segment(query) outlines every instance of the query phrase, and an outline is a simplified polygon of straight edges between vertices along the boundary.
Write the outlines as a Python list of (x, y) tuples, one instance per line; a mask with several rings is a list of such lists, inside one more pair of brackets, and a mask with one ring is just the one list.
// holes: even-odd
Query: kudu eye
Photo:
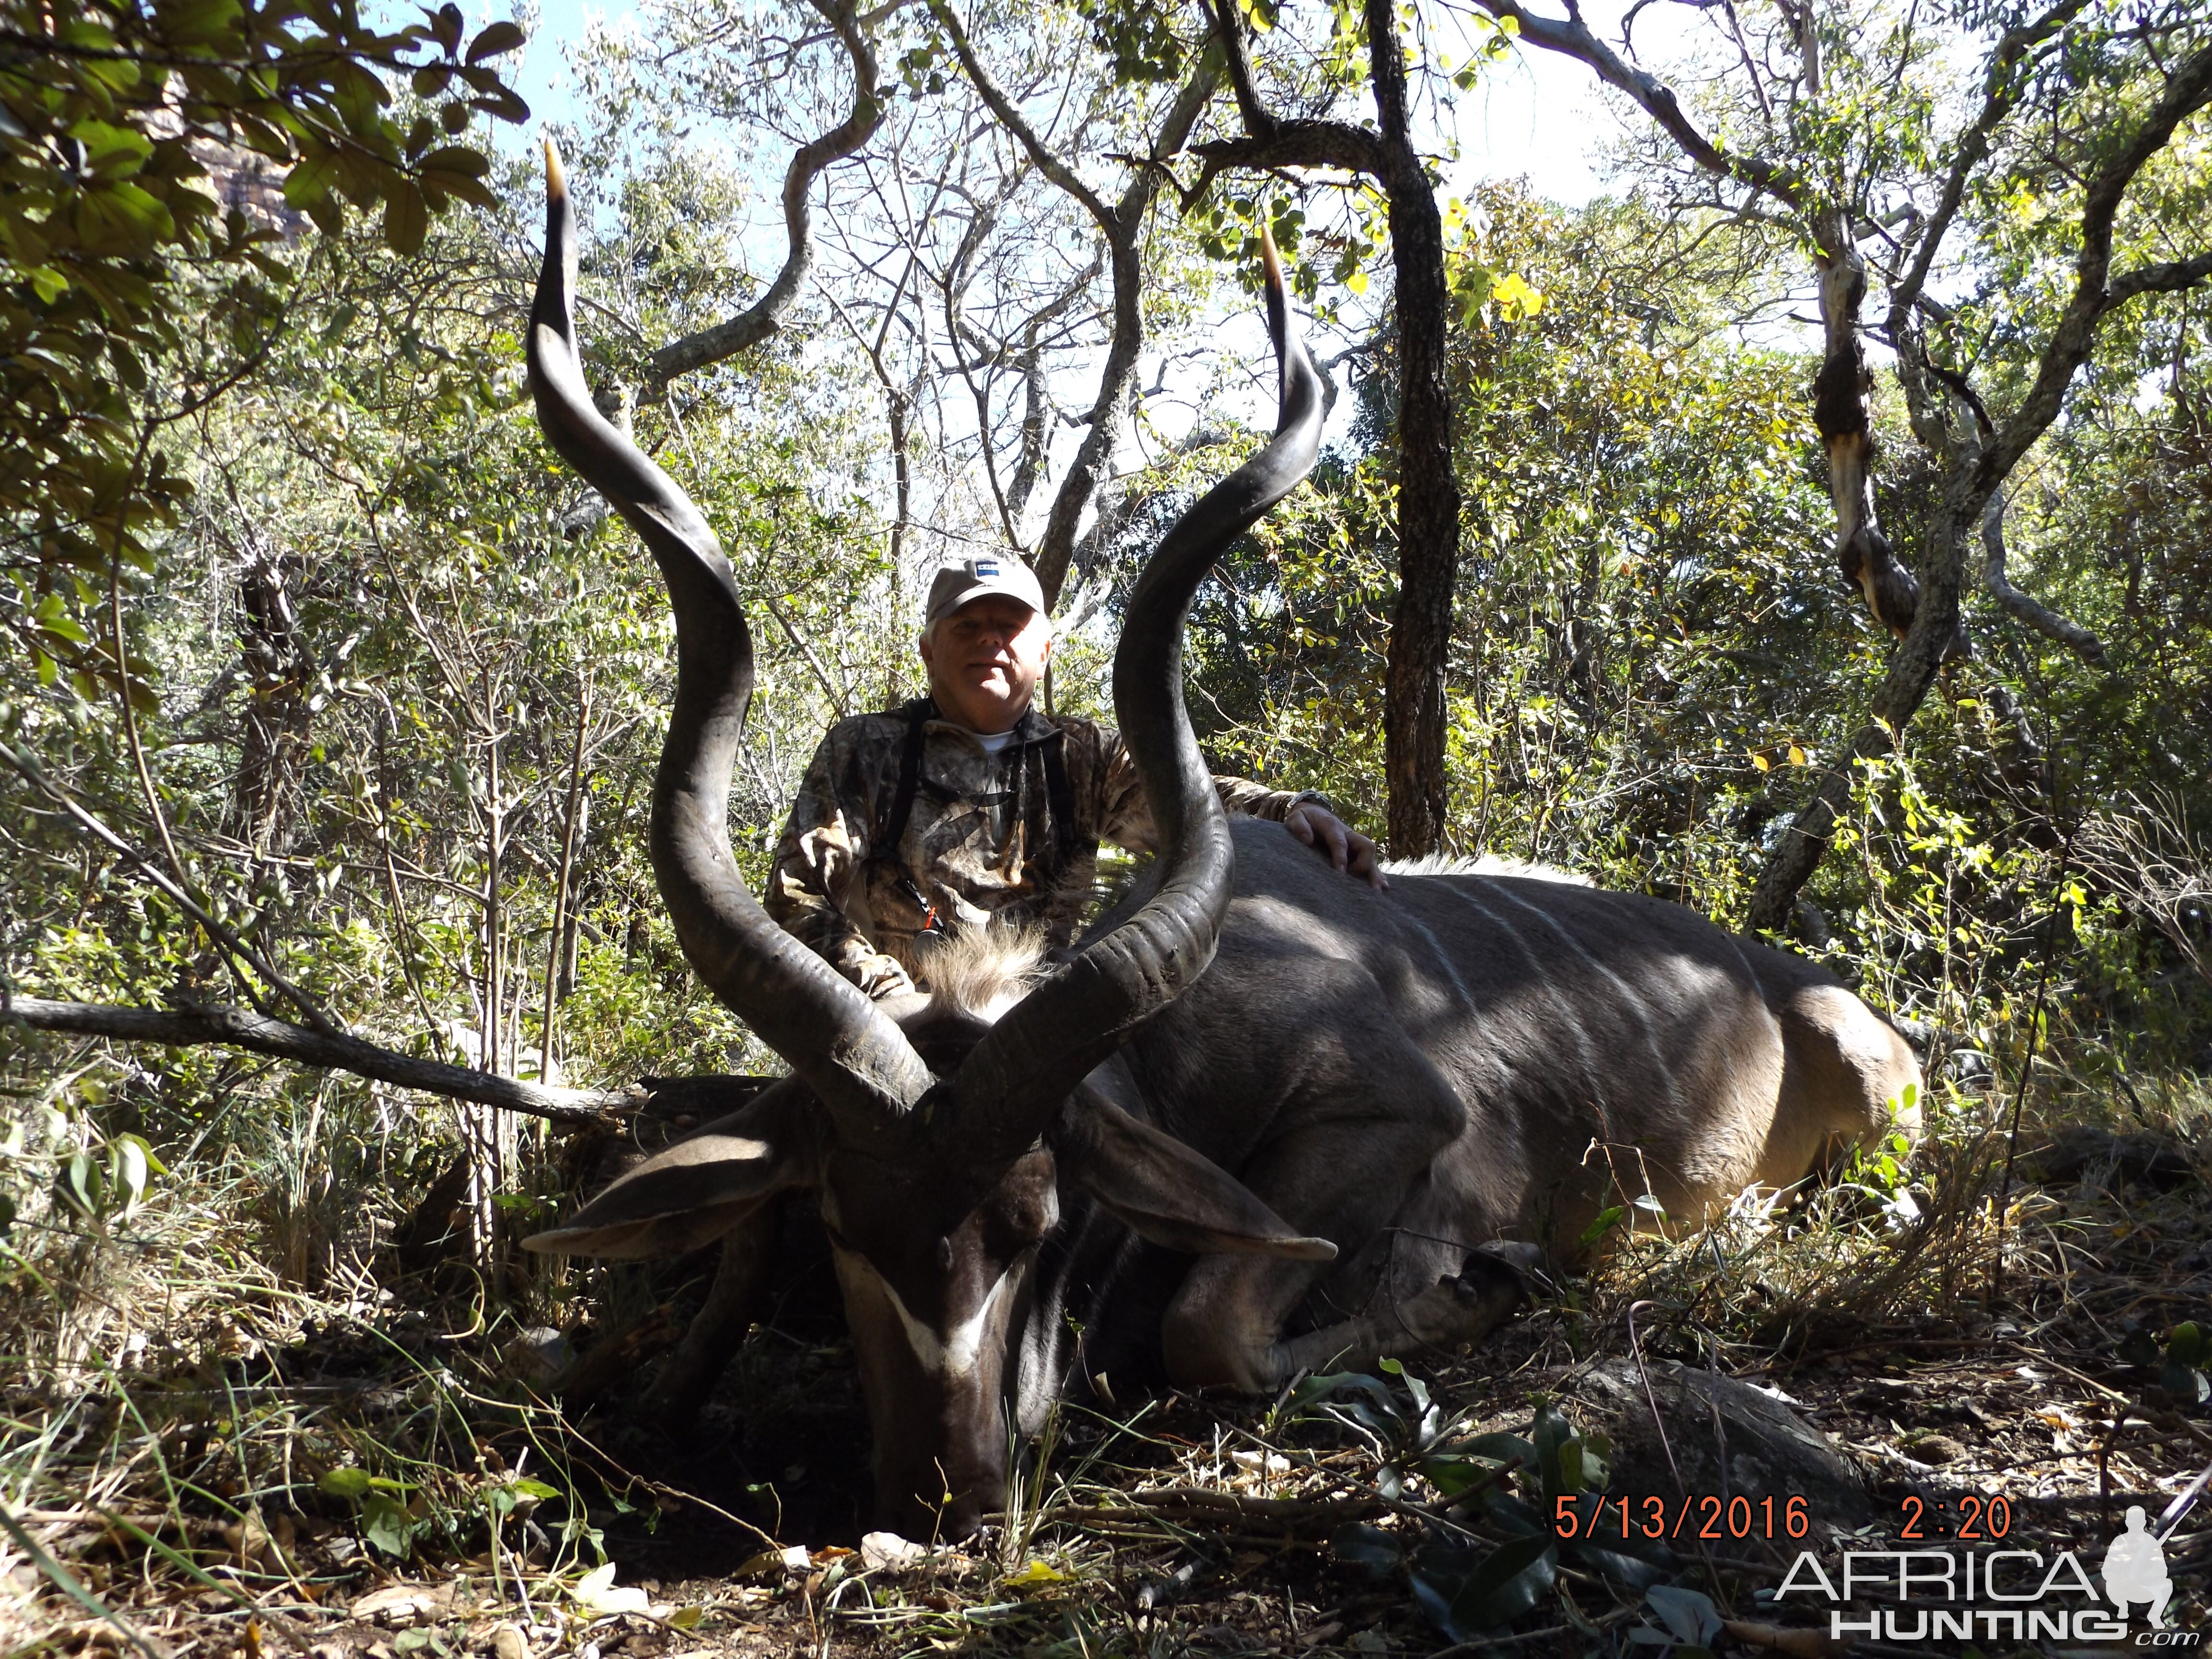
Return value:
[(950, 1236), (943, 1236), (939, 1239), (935, 1250), (936, 1263), (940, 1271), (950, 1272), (954, 1261), (954, 1246)]

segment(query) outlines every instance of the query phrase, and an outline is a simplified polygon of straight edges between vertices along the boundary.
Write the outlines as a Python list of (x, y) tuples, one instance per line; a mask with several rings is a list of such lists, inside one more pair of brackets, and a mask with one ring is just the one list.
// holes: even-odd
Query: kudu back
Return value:
[(678, 623), (678, 684), (655, 786), (650, 846), (662, 896), (695, 970), (793, 1071), (745, 1108), (641, 1164), (531, 1248), (614, 1258), (675, 1253), (726, 1238), (726, 1277), (740, 1281), (766, 1206), (787, 1191), (810, 1194), (828, 1229), (870, 1413), (880, 1516), (910, 1535), (963, 1534), (1001, 1505), (1012, 1454), (1071, 1381), (1159, 1365), (1176, 1382), (1267, 1390), (1299, 1370), (1474, 1341), (1518, 1305), (1522, 1284), (1493, 1242), (1573, 1240), (1610, 1192), (1654, 1193), (1671, 1215), (1692, 1218), (1752, 1182), (1795, 1182), (1832, 1142), (1872, 1133), (1916, 1068), (1895, 1034), (1828, 975), (1662, 902), (1521, 875), (1401, 872), (1386, 894), (1342, 877), (1276, 825), (1225, 820), (1183, 710), (1180, 654), (1190, 599), (1218, 555), (1306, 475), (1319, 441), (1322, 382), (1291, 325), (1270, 246), (1266, 299), (1282, 385), (1276, 436), (1164, 537), (1133, 591), (1114, 667), (1115, 714), (1152, 805), (1161, 849), (1131, 895), (1011, 1004), (947, 995), (877, 1006), (773, 924), (754, 902), (728, 853), (725, 821), (730, 771), (752, 684), (752, 642), (726, 558), (689, 498), (592, 405), (570, 313), (575, 258), (567, 196), (550, 143), (547, 247), (527, 345), (531, 381), (548, 441), (638, 530), (664, 574)]

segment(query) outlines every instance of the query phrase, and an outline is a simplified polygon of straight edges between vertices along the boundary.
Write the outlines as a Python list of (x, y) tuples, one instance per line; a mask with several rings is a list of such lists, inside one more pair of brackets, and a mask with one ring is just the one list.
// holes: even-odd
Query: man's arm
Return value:
[(847, 912), (867, 904), (862, 884), (863, 866), (870, 853), (865, 794), (860, 790), (852, 735), (842, 724), (825, 737), (809, 765), (782, 834), (763, 903), (769, 916), (873, 998), (914, 989), (911, 979), (896, 959), (877, 950)]

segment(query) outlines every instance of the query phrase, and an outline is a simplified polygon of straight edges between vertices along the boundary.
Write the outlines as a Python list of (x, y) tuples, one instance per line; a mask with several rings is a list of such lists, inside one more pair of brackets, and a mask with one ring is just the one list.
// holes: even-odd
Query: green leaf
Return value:
[(342, 1467), (325, 1471), (316, 1481), (316, 1489), (324, 1494), (356, 1503), (366, 1498), (371, 1491), (371, 1479), (368, 1472), (356, 1467)]
[(411, 256), (420, 252), (428, 227), (428, 209), (422, 191), (412, 182), (404, 181), (393, 189), (386, 202), (384, 225), (385, 241), (392, 251), (404, 256)]
[(144, 1142), (134, 1135), (125, 1135), (110, 1141), (108, 1147), (108, 1182), (111, 1191), (120, 1194), (123, 1211), (127, 1214), (143, 1200), (149, 1181), (149, 1159)]
[(1559, 1497), (1577, 1495), (1583, 1489), (1581, 1448), (1571, 1423), (1548, 1401), (1538, 1408), (1531, 1431), (1541, 1484), (1541, 1495), (1547, 1503)]
[(526, 38), (521, 27), (513, 21), (502, 20), (489, 24), (476, 36), (466, 52), (466, 61), (472, 65), (513, 51), (524, 45)]
[(90, 1152), (81, 1151), (72, 1155), (62, 1166), (57, 1178), (58, 1197), (88, 1219), (99, 1214), (104, 1197), (100, 1169)]
[(313, 204), (326, 198), (337, 176), (338, 162), (335, 153), (325, 152), (309, 155), (295, 166), (285, 179), (283, 193), (289, 204), (303, 210), (310, 210)]
[(1618, 1224), (1626, 1213), (1626, 1206), (1612, 1206), (1601, 1211), (1578, 1237), (1577, 1251), (1586, 1251), (1593, 1247)]
[(489, 163), (486, 156), (473, 148), (465, 145), (445, 145), (427, 155), (421, 164), (424, 169), (481, 178), (489, 172)]
[(1362, 1568), (1371, 1580), (1385, 1578), (1404, 1559), (1404, 1543), (1396, 1536), (1364, 1523), (1350, 1523), (1340, 1528), (1331, 1540), (1331, 1552), (1338, 1560)]
[(1632, 1589), (1645, 1589), (1670, 1578), (1680, 1570), (1680, 1561), (1663, 1541), (1650, 1540), (1632, 1526), (1629, 1537), (1623, 1539), (1615, 1534), (1599, 1536), (1589, 1533), (1561, 1546), (1563, 1559), (1595, 1569)]
[(1425, 1553), (1410, 1576), (1417, 1603), (1451, 1642), (1461, 1643), (1481, 1639), (1500, 1631), (1531, 1609), (1555, 1580), (1558, 1555), (1553, 1538), (1542, 1534), (1508, 1541), (1476, 1560), (1472, 1550), (1436, 1549)]
[(371, 1490), (362, 1497), (360, 1518), (363, 1537), (373, 1547), (396, 1559), (410, 1554), (413, 1538), (413, 1524), (406, 1509), (396, 1498), (384, 1492)]
[(1701, 1592), (1676, 1586), (1654, 1585), (1646, 1590), (1646, 1601), (1656, 1612), (1677, 1642), (1686, 1646), (1706, 1646), (1721, 1633), (1722, 1620), (1712, 1601)]

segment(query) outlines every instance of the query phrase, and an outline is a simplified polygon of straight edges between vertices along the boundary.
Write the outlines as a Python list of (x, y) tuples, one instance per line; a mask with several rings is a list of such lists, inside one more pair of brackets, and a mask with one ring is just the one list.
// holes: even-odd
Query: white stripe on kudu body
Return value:
[[(1536, 918), (1571, 954), (1612, 986), (1623, 1006), (1636, 1021), (1652, 1061), (1668, 1089), (1670, 1101), (1679, 1113), (1683, 1111), (1680, 1085), (1662, 1049), (1650, 1010), (1639, 993), (1621, 975), (1592, 953), (1565, 923), (1492, 880), (1489, 884), (1504, 899)], [(1539, 970), (1547, 985), (1552, 982), (1548, 968), (1540, 964)]]
[(1468, 906), (1503, 933), (1517, 951), (1543, 995), (1558, 1012), (1559, 1024), (1571, 1034), (1585, 1082), (1594, 1095), (1594, 1104), (1604, 1118), (1610, 1118), (1609, 1103), (1605, 1093), (1606, 1075), (1579, 1010), (1553, 983), (1542, 958), (1517, 928), (1472, 891), (1459, 884), (1439, 884), (1438, 889)]

